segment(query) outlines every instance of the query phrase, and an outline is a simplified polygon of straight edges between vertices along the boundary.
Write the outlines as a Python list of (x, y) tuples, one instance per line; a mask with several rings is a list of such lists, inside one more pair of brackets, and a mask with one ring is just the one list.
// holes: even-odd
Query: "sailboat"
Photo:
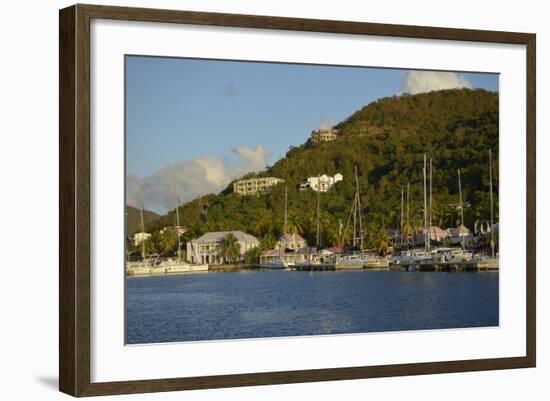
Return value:
[(362, 210), (358, 180), (357, 166), (354, 166), (356, 190), (346, 228), (353, 216), (353, 236), (352, 245), (355, 249), (359, 248), (359, 253), (355, 252), (339, 256), (336, 261), (335, 266), (336, 270), (353, 269), (363, 269), (365, 263), (371, 261), (371, 258), (365, 255), (364, 251), (363, 232)]
[[(180, 226), (179, 210), (181, 206), (179, 197), (176, 188), (175, 181), (175, 177), (173, 177), (173, 190), (175, 199), (176, 207), (176, 220), (174, 228), (175, 233), (177, 237), (177, 260), (170, 259), (163, 261), (161, 265), (164, 267), (165, 273), (178, 273), (197, 272), (201, 272), (208, 271), (208, 264), (191, 264), (183, 261), (181, 255), (181, 242), (179, 230)], [(193, 252), (195, 248), (192, 246)]]
[[(181, 241), (179, 233), (180, 222), (179, 215), (179, 209), (180, 205), (179, 198), (176, 191), (175, 179), (174, 177), (173, 184), (174, 195), (176, 200), (176, 220), (174, 230), (177, 237), (177, 258), (160, 259), (156, 257), (146, 259), (145, 250), (145, 241), (142, 241), (142, 262), (127, 263), (127, 275), (148, 275), (169, 274), (199, 272), (203, 272), (208, 271), (208, 264), (190, 264), (182, 260), (181, 255)], [(141, 191), (141, 224), (142, 232), (144, 232), (143, 205), (143, 195)]]
[[(146, 254), (145, 245), (146, 239), (144, 235), (141, 242), (141, 261), (133, 262), (127, 261), (126, 266), (126, 274), (134, 276), (135, 275), (147, 275), (151, 274), (156, 270), (155, 265), (155, 259), (146, 259)], [(143, 205), (143, 191), (141, 188), (140, 193), (140, 209), (141, 231), (142, 234), (145, 234), (144, 224)]]
[[(260, 267), (273, 270), (281, 270), (290, 268), (290, 264), (285, 260), (283, 256), (285, 251), (284, 246), (284, 242), (282, 242), (279, 248), (279, 256), (277, 259), (273, 259), (263, 264), (260, 264)], [(285, 194), (284, 198), (285, 202), (284, 212), (284, 216), (283, 239), (287, 239), (287, 224), (288, 194), (287, 187), (285, 184)]]
[[(432, 163), (430, 158), (430, 192), (429, 201), (430, 211), (428, 211), (427, 177), (427, 159), (426, 154), (424, 154), (423, 163), (423, 198), (424, 202), (423, 219), (424, 248), (415, 248), (402, 251), (400, 255), (394, 256), (392, 259), (392, 263), (397, 264), (428, 264), (433, 262), (431, 255), (430, 246), (431, 238), (428, 226), (431, 226), (431, 215), (432, 193), (431, 187), (432, 171)], [(408, 232), (409, 222), (409, 215), (410, 211), (409, 206), (409, 200), (410, 184), (407, 182), (407, 219), (406, 226)], [(408, 244), (408, 234), (407, 236), (407, 246)]]
[(490, 232), (490, 241), (491, 255), (478, 256), (476, 259), (477, 268), (484, 270), (499, 270), (499, 259), (495, 253), (494, 228), (493, 200), (493, 194), (492, 171), (492, 154), (491, 150), (488, 151), (489, 157), (489, 175), (490, 197), (490, 220), (489, 224)]
[(302, 267), (315, 266), (320, 266), (322, 263), (321, 259), (320, 238), (320, 194), (321, 190), (320, 185), (320, 174), (318, 174), (317, 200), (316, 205), (316, 247), (315, 249), (317, 254), (315, 259), (312, 259), (311, 252), (311, 248), (307, 248), (309, 250), (307, 259), (299, 262), (295, 265)]

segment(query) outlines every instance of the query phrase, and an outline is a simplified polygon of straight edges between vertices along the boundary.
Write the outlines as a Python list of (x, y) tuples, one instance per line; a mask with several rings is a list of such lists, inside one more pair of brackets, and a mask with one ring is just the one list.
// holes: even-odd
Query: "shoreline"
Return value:
[(487, 269), (470, 264), (466, 266), (452, 266), (420, 265), (413, 270), (403, 265), (391, 265), (388, 267), (376, 267), (356, 269), (336, 269), (333, 265), (317, 266), (313, 266), (309, 268), (275, 269), (270, 269), (251, 264), (241, 265), (219, 265), (209, 266), (208, 271), (182, 272), (164, 272), (140, 274), (126, 274), (125, 277), (141, 277), (164, 276), (189, 275), (215, 273), (257, 272), (270, 272), (274, 271), (295, 272), (348, 272), (352, 271), (357, 272), (399, 272), (408, 273), (423, 272), (446, 273), (498, 273), (500, 269)]

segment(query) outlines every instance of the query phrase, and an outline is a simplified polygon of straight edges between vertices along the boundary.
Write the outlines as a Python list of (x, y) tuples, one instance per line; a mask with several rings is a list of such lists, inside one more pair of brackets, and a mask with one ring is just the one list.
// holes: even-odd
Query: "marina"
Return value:
[[(180, 122), (166, 131), (148, 129), (130, 140), (131, 132), (139, 133), (146, 113), (140, 112), (126, 143), (131, 154), (127, 171), (124, 266), (126, 341), (130, 344), (171, 341), (187, 341), (475, 327), (489, 327), (499, 325), (499, 90), (454, 87), (418, 92), (392, 92), (409, 73), (399, 70), (392, 71), (391, 93), (369, 99), (370, 90), (357, 85), (337, 85), (336, 92), (303, 102), (282, 87), (253, 96), (245, 87), (228, 90), (222, 105), (217, 103), (221, 85), (203, 92), (228, 62), (184, 60), (178, 69), (201, 65), (200, 75), (194, 70), (200, 96), (190, 96), (184, 110), (195, 108), (195, 113), (173, 115)], [(271, 66), (285, 77), (294, 74), (306, 97), (321, 92), (330, 79), (320, 79), (327, 74), (337, 73), (332, 67), (276, 63)], [(265, 64), (235, 64), (242, 71), (260, 69), (254, 74), (243, 74), (244, 79), (263, 77), (248, 89), (263, 87)], [(315, 83), (303, 79), (308, 69), (316, 69)], [(157, 122), (160, 126), (173, 119), (162, 113)], [(274, 108), (263, 100), (274, 100), (273, 94), (281, 102)], [(284, 111), (289, 104), (302, 112), (290, 114)], [(352, 78), (363, 70), (355, 68), (344, 75)], [(192, 94), (186, 88), (171, 99)], [(144, 141), (154, 136), (147, 148), (140, 149)], [(326, 115), (317, 110), (322, 98)], [(207, 80), (201, 71), (213, 68)], [(216, 107), (232, 113), (223, 117)], [(354, 100), (342, 93), (356, 92)], [(337, 103), (330, 97), (338, 93), (341, 97)], [(139, 69), (134, 76), (148, 78)], [(157, 167), (143, 167), (152, 161)], [(248, 97), (250, 104), (239, 103)]]

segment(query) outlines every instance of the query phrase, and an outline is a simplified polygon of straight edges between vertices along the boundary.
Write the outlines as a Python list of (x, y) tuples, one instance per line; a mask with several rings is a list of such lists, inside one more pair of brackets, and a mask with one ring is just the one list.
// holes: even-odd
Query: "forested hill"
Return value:
[[(457, 226), (459, 215), (457, 208), (450, 205), (458, 203), (458, 189), (457, 168), (461, 171), (463, 196), (470, 206), (464, 210), (466, 225), (473, 228), (475, 222), (489, 220), (489, 187), (488, 150), (493, 151), (494, 190), (498, 190), (498, 93), (481, 90), (458, 89), (383, 98), (364, 107), (336, 126), (339, 131), (336, 140), (315, 145), (308, 143), (290, 148), (285, 157), (255, 176), (275, 176), (285, 180), (289, 193), (289, 229), (301, 234), (312, 243), (315, 236), (315, 208), (316, 196), (313, 191), (298, 191), (296, 187), (310, 175), (342, 173), (345, 179), (329, 192), (321, 195), (323, 246), (336, 244), (340, 223), (346, 224), (355, 190), (353, 176), (354, 166), (357, 166), (364, 213), (369, 235), (374, 236), (399, 225), (401, 191), (410, 181), (411, 191), (411, 229), (421, 228), (423, 203), (422, 180), (423, 155), (433, 159), (433, 222), (443, 227)], [(257, 196), (240, 196), (232, 192), (232, 184), (219, 195), (210, 195), (182, 206), (182, 220), (192, 228), (190, 236), (213, 230), (242, 230), (259, 237), (277, 237), (283, 229), (284, 185), (276, 186), (269, 195)], [(152, 229), (173, 221), (173, 211), (148, 227)], [(495, 193), (495, 211), (498, 219), (498, 193)]]
[[(140, 209), (126, 205), (126, 227), (127, 233), (133, 233), (141, 231), (141, 222)], [(146, 210), (143, 211), (144, 222), (149, 223), (154, 221), (160, 218), (161, 216), (154, 212)]]

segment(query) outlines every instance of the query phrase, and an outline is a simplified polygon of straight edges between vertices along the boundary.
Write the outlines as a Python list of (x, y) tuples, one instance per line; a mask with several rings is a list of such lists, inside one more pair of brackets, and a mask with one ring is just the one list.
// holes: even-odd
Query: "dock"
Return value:
[(490, 261), (484, 260), (482, 261), (474, 261), (452, 262), (424, 263), (403, 263), (390, 266), (390, 270), (419, 271), (440, 271), (447, 272), (470, 271), (499, 271), (499, 266), (498, 261)]
[(483, 260), (479, 261), (450, 262), (430, 263), (410, 263), (390, 264), (386, 266), (365, 266), (362, 268), (336, 268), (335, 264), (308, 265), (302, 266), (293, 266), (291, 269), (301, 271), (322, 271), (347, 270), (370, 271), (430, 271), (453, 272), (468, 271), (472, 272), (495, 271), (499, 271), (498, 261), (490, 260)]

